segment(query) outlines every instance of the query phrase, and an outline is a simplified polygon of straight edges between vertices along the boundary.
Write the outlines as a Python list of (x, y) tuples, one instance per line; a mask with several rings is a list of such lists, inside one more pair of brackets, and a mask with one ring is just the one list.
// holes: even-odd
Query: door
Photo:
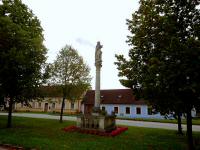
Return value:
[(44, 112), (47, 112), (48, 110), (48, 103), (45, 103)]

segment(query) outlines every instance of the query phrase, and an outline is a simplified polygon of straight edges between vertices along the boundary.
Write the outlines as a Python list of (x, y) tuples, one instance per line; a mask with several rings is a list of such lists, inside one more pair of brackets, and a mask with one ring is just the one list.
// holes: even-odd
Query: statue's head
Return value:
[(100, 44), (100, 41), (97, 42), (97, 47), (100, 48), (102, 48), (104, 46)]

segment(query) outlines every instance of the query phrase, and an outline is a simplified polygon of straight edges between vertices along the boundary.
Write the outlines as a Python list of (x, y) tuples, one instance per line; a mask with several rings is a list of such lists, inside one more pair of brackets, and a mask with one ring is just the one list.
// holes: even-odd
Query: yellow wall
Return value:
[[(39, 112), (60, 112), (61, 109), (62, 99), (61, 97), (47, 97), (49, 98), (44, 98), (44, 100), (40, 102), (35, 100), (29, 103), (31, 107), (29, 107), (25, 106), (20, 103), (15, 104), (15, 110), (18, 111), (22, 111)], [(71, 107), (71, 104), (72, 102), (68, 100), (65, 100), (64, 114), (65, 113), (69, 113), (73, 114), (79, 112), (80, 112), (81, 102), (81, 100), (78, 100), (74, 101), (74, 108)]]

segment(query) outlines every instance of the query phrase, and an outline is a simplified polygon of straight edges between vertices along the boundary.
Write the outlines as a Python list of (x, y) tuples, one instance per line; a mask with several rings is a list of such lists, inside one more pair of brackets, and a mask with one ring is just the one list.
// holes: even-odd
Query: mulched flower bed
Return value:
[(126, 127), (118, 127), (114, 130), (110, 132), (104, 132), (96, 130), (84, 129), (79, 128), (75, 126), (69, 126), (62, 129), (63, 130), (66, 132), (77, 132), (87, 134), (91, 134), (95, 135), (104, 136), (113, 137), (118, 135), (127, 130), (129, 129)]

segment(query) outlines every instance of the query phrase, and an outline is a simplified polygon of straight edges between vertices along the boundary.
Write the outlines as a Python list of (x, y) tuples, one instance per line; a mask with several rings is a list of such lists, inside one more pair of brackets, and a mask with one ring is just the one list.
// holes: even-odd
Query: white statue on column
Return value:
[(98, 40), (96, 47), (95, 56), (95, 66), (97, 67), (101, 67), (102, 65), (102, 53), (101, 48), (103, 47)]
[(92, 114), (91, 115), (85, 114), (87, 115), (83, 115), (77, 116), (77, 127), (81, 128), (86, 129), (90, 128), (96, 131), (106, 132), (110, 132), (115, 129), (116, 129), (115, 116), (116, 115), (107, 115), (106, 113), (102, 113), (101, 109), (100, 108), (100, 76), (102, 64), (102, 53), (101, 49), (103, 46), (98, 41), (95, 50), (95, 58), (96, 74), (95, 93), (95, 101)]
[(96, 72), (96, 76), (95, 91), (95, 100), (94, 107), (93, 111), (96, 113), (98, 113), (100, 110), (100, 72), (102, 65), (102, 53), (101, 48), (103, 47), (98, 40), (95, 51), (95, 60)]

